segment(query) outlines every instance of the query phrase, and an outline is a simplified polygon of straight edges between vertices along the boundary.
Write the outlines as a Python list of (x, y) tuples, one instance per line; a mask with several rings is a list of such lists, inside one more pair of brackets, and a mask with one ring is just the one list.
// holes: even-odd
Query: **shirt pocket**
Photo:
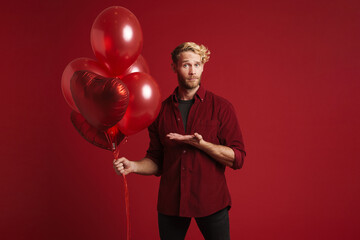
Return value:
[(217, 134), (219, 126), (219, 121), (217, 120), (201, 120), (195, 125), (193, 129), (193, 133), (198, 133), (202, 136), (205, 141), (208, 141), (214, 143), (218, 143), (218, 141)]

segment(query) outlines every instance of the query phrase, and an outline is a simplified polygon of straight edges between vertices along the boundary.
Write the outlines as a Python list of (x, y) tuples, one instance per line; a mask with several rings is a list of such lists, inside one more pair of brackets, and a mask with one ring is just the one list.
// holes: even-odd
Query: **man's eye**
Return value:
[(186, 65), (183, 65), (183, 67), (188, 67), (188, 64), (184, 64)]

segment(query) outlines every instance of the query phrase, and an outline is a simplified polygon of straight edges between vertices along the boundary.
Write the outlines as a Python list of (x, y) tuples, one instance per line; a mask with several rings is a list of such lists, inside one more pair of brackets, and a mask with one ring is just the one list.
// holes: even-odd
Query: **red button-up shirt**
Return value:
[(225, 177), (225, 166), (221, 164), (202, 151), (190, 145), (171, 140), (166, 137), (168, 133), (191, 134), (196, 132), (202, 135), (203, 139), (214, 144), (220, 144), (232, 148), (235, 154), (235, 160), (233, 165), (233, 169), (238, 169), (242, 167), (245, 154), (244, 146), (242, 136), (233, 107), (228, 101), (223, 98), (216, 95), (200, 86), (195, 96), (195, 101), (190, 109), (187, 122), (187, 132), (185, 132), (178, 105), (177, 93), (177, 89), (163, 102), (160, 112), (157, 118), (149, 127), (150, 144), (146, 156), (158, 165), (161, 177), (158, 198), (158, 211), (163, 214), (176, 216), (193, 217), (200, 217), (207, 216), (231, 205), (231, 200)]

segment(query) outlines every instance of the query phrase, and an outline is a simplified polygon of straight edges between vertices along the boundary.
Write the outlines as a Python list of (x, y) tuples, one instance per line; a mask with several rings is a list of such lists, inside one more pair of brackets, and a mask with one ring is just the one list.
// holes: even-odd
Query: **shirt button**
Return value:
[(187, 169), (184, 167), (181, 169), (184, 171)]
[(183, 154), (187, 153), (186, 152), (186, 150), (183, 150)]
[(177, 118), (177, 121), (180, 121), (180, 118)]

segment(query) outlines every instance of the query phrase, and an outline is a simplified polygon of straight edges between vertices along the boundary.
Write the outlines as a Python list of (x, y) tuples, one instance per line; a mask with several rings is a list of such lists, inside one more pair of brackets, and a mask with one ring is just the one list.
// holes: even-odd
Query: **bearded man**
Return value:
[(114, 168), (118, 174), (127, 174), (132, 173), (161, 176), (158, 198), (158, 223), (161, 240), (171, 240), (184, 239), (192, 218), (194, 218), (201, 232), (206, 240), (225, 240), (230, 239), (229, 222), (228, 212), (231, 206), (231, 200), (225, 177), (225, 168), (241, 169), (246, 155), (243, 140), (234, 109), (231, 103), (201, 86), (201, 78), (205, 63), (209, 60), (210, 51), (204, 46), (190, 42), (185, 42), (175, 48), (172, 54), (172, 68), (177, 75), (178, 85), (174, 91), (163, 103), (158, 118), (148, 127), (150, 142), (146, 156), (138, 161), (131, 161), (124, 157), (114, 160)]

